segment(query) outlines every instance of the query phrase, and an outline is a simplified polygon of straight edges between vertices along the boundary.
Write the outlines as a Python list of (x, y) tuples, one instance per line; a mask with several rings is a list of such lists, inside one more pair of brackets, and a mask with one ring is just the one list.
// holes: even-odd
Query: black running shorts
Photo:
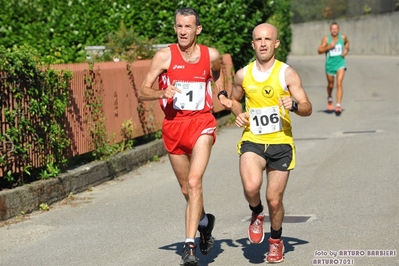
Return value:
[(254, 143), (249, 141), (245, 141), (241, 144), (240, 151), (240, 155), (246, 152), (252, 152), (260, 156), (266, 160), (266, 164), (267, 166), (277, 170), (284, 171), (292, 170), (295, 166), (295, 148), (293, 144), (262, 144)]

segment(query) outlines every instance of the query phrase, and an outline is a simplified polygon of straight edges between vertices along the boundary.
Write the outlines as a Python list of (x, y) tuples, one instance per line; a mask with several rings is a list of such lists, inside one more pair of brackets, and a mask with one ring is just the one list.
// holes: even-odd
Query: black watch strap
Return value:
[(293, 112), (298, 110), (298, 103), (294, 100), (292, 100), (292, 107), (290, 111), (292, 111)]
[(220, 99), (220, 95), (224, 95), (227, 99), (228, 97), (228, 95), (226, 90), (222, 90), (217, 94), (217, 98)]

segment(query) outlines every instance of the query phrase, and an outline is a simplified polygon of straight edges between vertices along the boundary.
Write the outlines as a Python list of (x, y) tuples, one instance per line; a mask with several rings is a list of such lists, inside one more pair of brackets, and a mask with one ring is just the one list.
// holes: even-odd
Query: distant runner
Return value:
[(335, 76), (337, 81), (336, 102), (336, 106), (335, 111), (336, 115), (340, 115), (342, 111), (341, 103), (343, 95), (343, 89), (342, 85), (345, 73), (346, 68), (346, 64), (345, 57), (349, 51), (349, 42), (347, 36), (339, 33), (339, 26), (337, 22), (333, 22), (330, 26), (330, 30), (331, 34), (323, 37), (319, 48), (318, 49), (319, 54), (325, 53), (326, 57), (325, 70), (328, 83), (327, 88), (328, 100), (328, 110), (333, 111), (334, 107), (332, 93), (334, 86), (334, 82)]

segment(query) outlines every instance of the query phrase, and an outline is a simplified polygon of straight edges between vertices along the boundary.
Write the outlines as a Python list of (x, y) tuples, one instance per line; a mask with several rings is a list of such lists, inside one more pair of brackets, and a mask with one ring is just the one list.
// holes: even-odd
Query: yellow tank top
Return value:
[[(268, 78), (262, 82), (256, 81), (252, 73), (255, 66), (255, 61), (249, 64), (247, 67), (242, 84), (245, 94), (246, 111), (250, 113), (250, 125), (244, 128), (240, 144), (244, 141), (249, 141), (262, 144), (292, 144), (293, 140), (289, 110), (280, 106), (280, 98), (291, 95), (285, 84), (284, 71), (289, 66), (280, 61), (276, 60), (274, 65)], [(283, 86), (280, 81), (280, 75), (284, 82)]]

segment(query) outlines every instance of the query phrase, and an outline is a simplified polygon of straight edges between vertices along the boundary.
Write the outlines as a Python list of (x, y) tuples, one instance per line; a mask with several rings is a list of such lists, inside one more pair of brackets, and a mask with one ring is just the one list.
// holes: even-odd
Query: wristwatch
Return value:
[(228, 97), (228, 95), (226, 90), (222, 90), (217, 94), (217, 98), (220, 100), (219, 96), (220, 98), (220, 95), (224, 95), (227, 99)]
[(290, 111), (292, 111), (293, 112), (298, 110), (298, 103), (294, 100), (292, 100), (292, 107)]

